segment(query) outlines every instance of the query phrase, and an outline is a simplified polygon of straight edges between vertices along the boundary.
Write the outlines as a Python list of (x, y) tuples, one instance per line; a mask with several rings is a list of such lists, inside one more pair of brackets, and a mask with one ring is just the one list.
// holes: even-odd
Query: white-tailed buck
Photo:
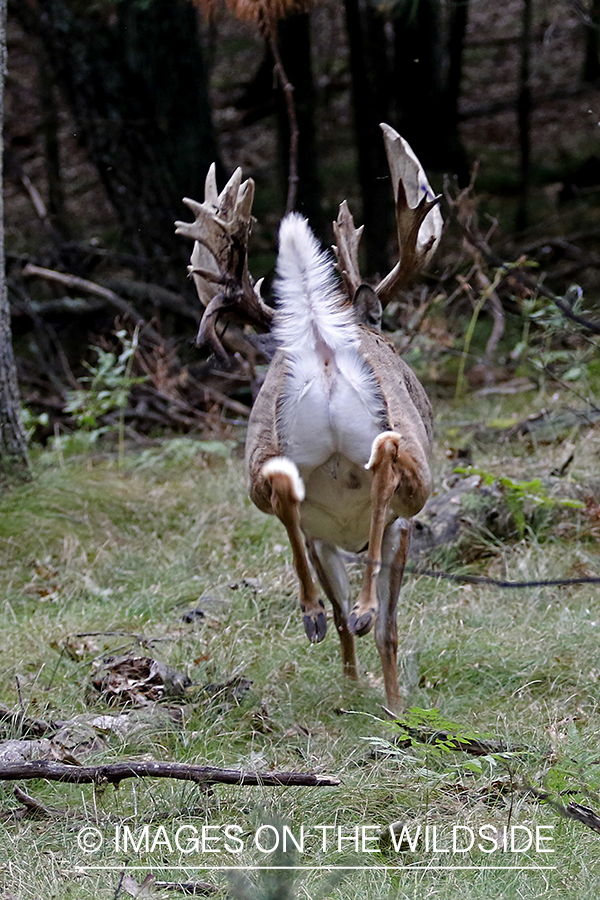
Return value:
[[(264, 512), (277, 515), (287, 530), (300, 587), (300, 606), (308, 640), (319, 643), (326, 634), (326, 614), (310, 566), (331, 603), (342, 650), (344, 674), (354, 679), (359, 677), (353, 637), (373, 630), (381, 659), (388, 707), (397, 712), (402, 703), (398, 684), (396, 610), (410, 538), (410, 520), (423, 507), (432, 487), (429, 463), (432, 435), (431, 404), (415, 375), (377, 330), (383, 308), (432, 253), (441, 235), (441, 215), (425, 174), (409, 146), (390, 126), (382, 125), (394, 192), (400, 257), (392, 271), (373, 289), (363, 284), (358, 267), (358, 246), (362, 229), (356, 229), (345, 200), (334, 225), (337, 278), (333, 259), (320, 248), (305, 219), (294, 213), (284, 219), (280, 229), (275, 311), (265, 304), (247, 269), (247, 247), (254, 185), (251, 180), (242, 183), (239, 169), (218, 195), (213, 169), (207, 177), (205, 203), (185, 201), (197, 216), (194, 224), (177, 223), (177, 231), (195, 240), (190, 269), (205, 309), (198, 340), (210, 342), (220, 356), (225, 352), (214, 327), (220, 316), (232, 314), (265, 330), (271, 326), (278, 346), (249, 418), (246, 459), (252, 501)], [(342, 551), (365, 552), (364, 575), (358, 598), (352, 605)]]

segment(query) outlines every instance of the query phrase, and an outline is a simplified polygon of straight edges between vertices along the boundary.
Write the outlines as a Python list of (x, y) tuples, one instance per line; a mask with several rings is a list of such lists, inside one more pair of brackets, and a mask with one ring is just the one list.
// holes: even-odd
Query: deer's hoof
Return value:
[(375, 610), (369, 609), (365, 612), (359, 615), (359, 608), (355, 607), (351, 612), (348, 621), (348, 631), (352, 634), (358, 636), (362, 636), (370, 632), (375, 623), (376, 615)]
[(304, 627), (308, 638), (311, 643), (318, 643), (322, 641), (326, 635), (327, 625), (323, 602), (319, 600), (320, 609), (312, 609), (308, 612), (305, 612), (303, 618)]

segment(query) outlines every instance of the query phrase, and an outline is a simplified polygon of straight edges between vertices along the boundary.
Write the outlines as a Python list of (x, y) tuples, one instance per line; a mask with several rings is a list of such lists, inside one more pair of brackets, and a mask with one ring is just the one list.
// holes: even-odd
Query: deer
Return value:
[[(207, 176), (204, 203), (184, 199), (196, 217), (194, 223), (176, 222), (176, 230), (195, 241), (189, 269), (204, 309), (197, 341), (210, 344), (220, 358), (227, 355), (216, 329), (217, 321), (232, 318), (272, 334), (277, 346), (248, 420), (245, 459), (251, 501), (263, 512), (278, 517), (287, 532), (299, 588), (299, 603), (306, 635), (311, 644), (324, 640), (328, 618), (318, 585), (331, 604), (340, 642), (344, 676), (354, 680), (360, 678), (354, 639), (373, 630), (382, 668), (387, 708), (395, 715), (403, 706), (397, 667), (397, 607), (407, 558), (413, 517), (421, 510), (431, 492), (432, 407), (418, 378), (380, 331), (382, 311), (432, 255), (441, 237), (442, 219), (436, 197), (419, 162), (408, 143), (389, 125), (381, 124), (394, 193), (399, 259), (393, 269), (372, 288), (360, 276), (358, 250), (363, 227), (356, 228), (346, 201), (342, 201), (334, 228), (334, 257), (322, 249), (307, 222), (298, 212), (287, 215), (280, 224), (274, 309), (261, 298), (261, 283), (254, 283), (246, 261), (254, 183), (237, 170), (219, 195), (213, 167)], [(346, 561), (364, 552), (364, 571), (358, 596), (352, 604)]]

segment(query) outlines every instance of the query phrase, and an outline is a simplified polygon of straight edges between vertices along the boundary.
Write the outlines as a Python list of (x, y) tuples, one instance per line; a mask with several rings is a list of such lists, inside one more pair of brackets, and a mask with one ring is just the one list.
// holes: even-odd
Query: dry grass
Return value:
[[(243, 897), (425, 898), (434, 896), (587, 898), (594, 894), (597, 834), (521, 794), (523, 784), (575, 790), (578, 801), (600, 809), (600, 776), (595, 756), (600, 727), (597, 587), (542, 588), (513, 592), (409, 576), (404, 587), (399, 622), (409, 703), (457, 723), (457, 728), (527, 747), (527, 753), (485, 760), (475, 772), (467, 755), (416, 744), (385, 755), (373, 754), (373, 741), (394, 739), (380, 709), (383, 693), (373, 640), (366, 638), (358, 647), (363, 674), (359, 687), (343, 685), (334, 633), (319, 647), (306, 644), (297, 610), (290, 554), (280, 525), (252, 508), (245, 496), (241, 463), (190, 452), (130, 457), (122, 470), (110, 456), (59, 461), (48, 454), (37, 463), (35, 481), (0, 497), (0, 622), (4, 638), (0, 669), (0, 702), (29, 714), (60, 721), (88, 711), (116, 713), (88, 689), (95, 659), (115, 653), (147, 653), (186, 673), (191, 679), (182, 726), (159, 715), (125, 739), (112, 734), (90, 759), (158, 758), (260, 769), (291, 769), (338, 774), (343, 780), (339, 789), (218, 787), (211, 795), (187, 784), (144, 780), (118, 790), (31, 782), (26, 789), (56, 813), (49, 819), (21, 818), (11, 783), (0, 785), (0, 883), (7, 898), (113, 898), (125, 863), (171, 881), (183, 878), (180, 866), (268, 864), (274, 860), (251, 845), (260, 824), (287, 823), (294, 832), (319, 824), (341, 826), (350, 834), (356, 826), (402, 821), (439, 826), (553, 825), (554, 852), (549, 860), (532, 851), (518, 856), (519, 865), (554, 865), (555, 870), (500, 871), (489, 866), (515, 864), (513, 853), (487, 856), (478, 850), (452, 857), (451, 864), (481, 867), (469, 870), (435, 869), (447, 856), (424, 851), (369, 854), (312, 841), (295, 862), (304, 866), (374, 865), (400, 867), (393, 870), (303, 870), (291, 881), (249, 871), (258, 893), (243, 885), (231, 888), (224, 873), (196, 870), (185, 877), (207, 879)], [(520, 543), (493, 548), (479, 567), (517, 579), (600, 572), (600, 556), (581, 513), (574, 511), (563, 532), (528, 533)], [(164, 827), (171, 838), (181, 825), (241, 825), (244, 853), (184, 853), (160, 844), (151, 850), (114, 849), (115, 826)], [(525, 478), (554, 466), (566, 447), (493, 447), (476, 458), (477, 465)], [(568, 438), (576, 453), (570, 488), (597, 473), (600, 434), (589, 429)], [(438, 424), (437, 479), (440, 486), (448, 467), (444, 446), (455, 415), (449, 408)], [(87, 855), (77, 845), (77, 834), (85, 824), (101, 829), (103, 849)], [(253, 683), (237, 701), (228, 690), (205, 689), (240, 677)], [(496, 402), (477, 406), (478, 420), (507, 413)], [(199, 605), (206, 615), (186, 624), (181, 614)]]

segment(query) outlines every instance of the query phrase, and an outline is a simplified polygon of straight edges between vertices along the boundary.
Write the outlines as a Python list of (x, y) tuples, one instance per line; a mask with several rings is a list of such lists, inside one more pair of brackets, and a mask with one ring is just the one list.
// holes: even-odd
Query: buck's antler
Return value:
[(362, 282), (358, 259), (358, 248), (364, 227), (355, 228), (354, 221), (346, 200), (343, 200), (339, 207), (338, 218), (333, 224), (333, 230), (336, 243), (333, 247), (337, 262), (337, 266), (342, 278), (347, 295), (351, 300)]
[(216, 332), (216, 326), (219, 318), (234, 318), (251, 324), (263, 331), (269, 329), (273, 313), (260, 296), (260, 281), (255, 285), (248, 269), (247, 250), (252, 221), (251, 211), (254, 195), (254, 180), (248, 179), (242, 183), (242, 168), (237, 168), (220, 194), (217, 189), (215, 167), (213, 162), (206, 177), (204, 203), (187, 198), (183, 201), (195, 215), (194, 223), (176, 222), (176, 233), (192, 238), (195, 242), (188, 269), (193, 278), (200, 301), (205, 308), (196, 340), (198, 346), (208, 342), (220, 357), (227, 360), (227, 354)]
[[(421, 268), (433, 254), (441, 236), (443, 222), (438, 206), (440, 197), (434, 195), (423, 169), (408, 143), (390, 125), (382, 124), (386, 151), (395, 199), (395, 208), (399, 253), (399, 260), (387, 276), (374, 288), (384, 308), (417, 270)], [(340, 206), (337, 220), (333, 226), (336, 243), (334, 247), (338, 267), (348, 296), (353, 299), (362, 282), (358, 261), (358, 247), (363, 228), (355, 228), (353, 219), (345, 200)]]

